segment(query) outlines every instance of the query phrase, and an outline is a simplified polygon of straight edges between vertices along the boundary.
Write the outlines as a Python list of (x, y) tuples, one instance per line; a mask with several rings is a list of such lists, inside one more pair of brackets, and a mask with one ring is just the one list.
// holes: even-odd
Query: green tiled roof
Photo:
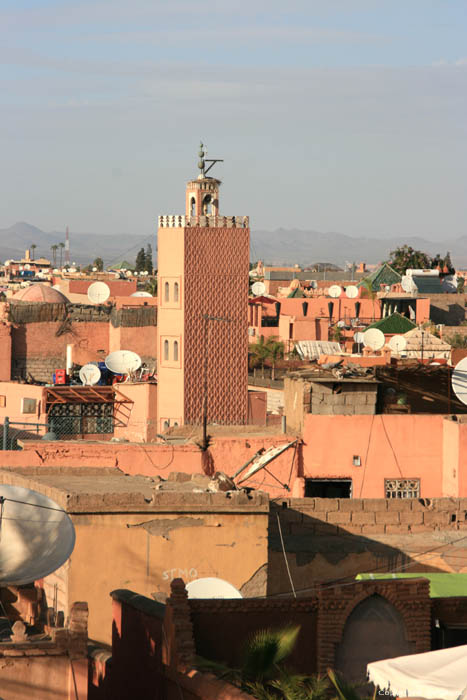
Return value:
[(382, 319), (368, 326), (368, 328), (376, 328), (384, 333), (388, 335), (395, 334), (403, 334), (416, 328), (416, 324), (400, 314), (396, 312), (392, 314), (392, 315)]
[(422, 294), (436, 293), (439, 294), (444, 292), (441, 286), (441, 281), (439, 277), (435, 276), (413, 276), (412, 279), (416, 286), (419, 293)]
[(367, 580), (371, 579), (376, 580), (393, 579), (426, 578), (430, 583), (430, 598), (447, 597), (465, 597), (467, 592), (467, 574), (451, 573), (424, 573), (398, 573), (364, 573), (356, 575), (356, 580)]
[(401, 275), (388, 264), (384, 263), (370, 275), (365, 278), (356, 286), (361, 287), (365, 287), (363, 281), (371, 282), (372, 290), (379, 293), (381, 284), (390, 285), (400, 283), (401, 279)]

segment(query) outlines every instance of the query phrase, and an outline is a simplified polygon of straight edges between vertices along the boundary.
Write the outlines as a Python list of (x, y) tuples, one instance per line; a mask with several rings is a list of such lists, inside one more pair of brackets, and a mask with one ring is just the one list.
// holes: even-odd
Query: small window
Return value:
[(175, 282), (174, 285), (174, 302), (178, 302), (179, 300), (179, 286), (178, 282)]
[(164, 342), (164, 360), (167, 361), (169, 360), (169, 342), (170, 341), (166, 340)]
[(190, 203), (190, 216), (193, 217), (195, 216), (196, 208), (196, 202), (194, 197), (192, 197)]
[(385, 498), (420, 498), (420, 479), (385, 479)]
[(167, 420), (165, 420), (163, 424), (163, 429), (165, 430), (169, 428), (169, 421)]
[(173, 424), (174, 427), (178, 427), (179, 425), (179, 424), (176, 420)]
[(167, 303), (169, 300), (169, 283), (167, 282), (165, 282), (164, 289), (164, 299)]
[(203, 214), (209, 216), (212, 214), (212, 199), (211, 195), (207, 194), (203, 201)]
[(351, 493), (352, 481), (349, 479), (305, 479), (305, 497), (328, 498), (351, 498)]
[(174, 341), (173, 348), (173, 359), (174, 361), (178, 361), (179, 357), (179, 346), (178, 341)]

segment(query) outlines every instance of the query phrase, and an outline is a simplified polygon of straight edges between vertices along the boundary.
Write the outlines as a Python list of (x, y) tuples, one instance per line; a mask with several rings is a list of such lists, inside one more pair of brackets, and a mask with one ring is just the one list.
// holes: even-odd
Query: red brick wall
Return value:
[[(105, 282), (110, 290), (110, 296), (128, 296), (137, 291), (137, 281), (135, 280), (128, 281), (124, 280), (117, 280), (113, 281), (107, 280)], [(97, 280), (69, 280), (69, 293), (86, 294), (90, 285), (94, 283)]]
[[(247, 422), (247, 398), (248, 376), (247, 358), (248, 348), (248, 280), (249, 258), (249, 229), (221, 228), (185, 228), (185, 312), (184, 349), (185, 377), (184, 381), (185, 399), (185, 423), (200, 423), (203, 414), (204, 380), (204, 363), (207, 352), (209, 390), (208, 395), (208, 420), (226, 424), (243, 424)], [(204, 314), (227, 318), (232, 322), (208, 321), (208, 348), (206, 344)]]

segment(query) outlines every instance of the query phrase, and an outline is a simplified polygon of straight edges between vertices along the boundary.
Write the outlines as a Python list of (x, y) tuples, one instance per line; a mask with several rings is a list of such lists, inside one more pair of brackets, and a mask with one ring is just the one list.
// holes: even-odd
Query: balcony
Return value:
[(189, 217), (182, 215), (162, 215), (158, 217), (158, 224), (159, 228), (190, 227), (232, 228), (249, 228), (249, 216), (205, 216)]

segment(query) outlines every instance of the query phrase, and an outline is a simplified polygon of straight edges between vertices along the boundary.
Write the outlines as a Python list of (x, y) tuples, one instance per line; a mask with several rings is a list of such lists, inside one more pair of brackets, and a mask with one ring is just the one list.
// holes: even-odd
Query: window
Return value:
[(165, 430), (169, 428), (169, 421), (167, 420), (165, 420), (163, 424), (163, 429)]
[(212, 214), (212, 198), (210, 194), (206, 195), (203, 201), (203, 214), (208, 216)]
[(420, 479), (385, 479), (385, 498), (420, 498)]
[(196, 202), (194, 197), (192, 197), (190, 201), (190, 216), (193, 217), (195, 216), (196, 206)]
[(174, 302), (178, 302), (179, 300), (179, 286), (178, 282), (175, 282), (174, 285)]
[(351, 498), (352, 479), (305, 479), (305, 497), (328, 498)]
[(173, 346), (173, 359), (176, 363), (178, 361), (179, 357), (179, 348), (178, 341), (174, 341)]
[(169, 360), (169, 342), (170, 341), (166, 340), (164, 342), (164, 360), (167, 361)]
[(169, 300), (169, 283), (167, 282), (165, 282), (164, 289), (164, 299), (167, 303)]

